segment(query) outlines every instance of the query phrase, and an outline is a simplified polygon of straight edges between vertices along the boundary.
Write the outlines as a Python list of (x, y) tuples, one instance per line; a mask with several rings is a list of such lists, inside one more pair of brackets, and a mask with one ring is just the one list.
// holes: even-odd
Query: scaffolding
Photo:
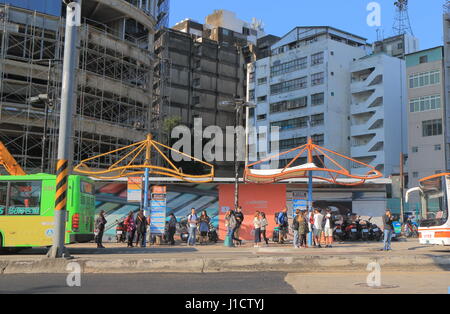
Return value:
[[(133, 37), (129, 33), (119, 34), (101, 23), (84, 19), (79, 38), (76, 102), (77, 106), (74, 117), (73, 150), (73, 162), (78, 163), (82, 160), (125, 146), (140, 140), (152, 129), (150, 116), (154, 116), (152, 89), (154, 58), (148, 47), (149, 37)], [(27, 172), (32, 173), (41, 168), (42, 140), (44, 130), (45, 110), (33, 108), (28, 98), (47, 93), (54, 104), (54, 108), (48, 111), (46, 160), (48, 166), (45, 170), (53, 173), (57, 150), (59, 100), (61, 85), (61, 62), (63, 51), (64, 22), (62, 18), (7, 6), (0, 6), (0, 138)], [(107, 168), (119, 156), (109, 155), (108, 158), (96, 160), (95, 164), (89, 164), (93, 168)]]

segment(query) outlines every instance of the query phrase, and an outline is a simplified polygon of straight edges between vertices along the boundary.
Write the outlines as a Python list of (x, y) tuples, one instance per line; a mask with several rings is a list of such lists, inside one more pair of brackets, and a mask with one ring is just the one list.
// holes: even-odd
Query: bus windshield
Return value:
[(447, 200), (446, 196), (448, 183), (448, 176), (441, 176), (426, 180), (421, 182), (421, 188), (423, 193), (422, 212), (422, 219), (420, 224), (422, 227), (439, 226), (445, 224), (447, 220), (448, 215)]

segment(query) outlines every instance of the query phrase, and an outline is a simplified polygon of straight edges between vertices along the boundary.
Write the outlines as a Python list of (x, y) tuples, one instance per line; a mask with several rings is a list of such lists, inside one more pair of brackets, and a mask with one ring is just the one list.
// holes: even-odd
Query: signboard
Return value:
[(141, 202), (142, 198), (142, 177), (129, 177), (128, 179), (127, 194), (127, 201), (130, 202)]
[(296, 198), (298, 199), (292, 199), (293, 211), (293, 216), (297, 210), (298, 210), (302, 211), (307, 210), (307, 201), (306, 199), (302, 199)]
[[(150, 208), (151, 209), (150, 214), (150, 233), (153, 235), (163, 235), (165, 231), (166, 213), (166, 193), (152, 193), (151, 197)], [(165, 191), (165, 187), (160, 187), (161, 189), (155, 189), (161, 191)]]
[(152, 193), (155, 194), (166, 194), (166, 186), (158, 186), (154, 185), (153, 187), (152, 185)]

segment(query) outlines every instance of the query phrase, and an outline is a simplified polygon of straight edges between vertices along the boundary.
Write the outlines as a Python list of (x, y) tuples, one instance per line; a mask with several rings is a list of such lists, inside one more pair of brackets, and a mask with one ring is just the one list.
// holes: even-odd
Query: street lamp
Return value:
[[(245, 133), (246, 137), (245, 142), (246, 140), (245, 147), (245, 166), (247, 166), (248, 160), (248, 149), (249, 139), (248, 141), (249, 133), (249, 123), (248, 125), (249, 117), (249, 108), (255, 108), (256, 106), (254, 103), (248, 102), (240, 98), (236, 98), (231, 101), (223, 101), (219, 103), (222, 106), (230, 106), (228, 107), (234, 106), (235, 114), (235, 131), (239, 123), (239, 115), (242, 108), (246, 108), (246, 116)], [(238, 190), (239, 170), (239, 166), (237, 150), (238, 150), (237, 141), (238, 134), (235, 132), (235, 151), (234, 149), (235, 154), (234, 158), (235, 174), (235, 180), (234, 203), (234, 207), (236, 211), (238, 204)]]
[(46, 168), (45, 165), (45, 158), (47, 143), (47, 139), (48, 117), (48, 112), (53, 109), (54, 105), (53, 100), (49, 98), (48, 94), (39, 94), (38, 96), (30, 97), (28, 100), (31, 106), (31, 107), (39, 109), (44, 109), (45, 115), (44, 123), (44, 127), (42, 139), (42, 143), (41, 166), (41, 172), (44, 173)]

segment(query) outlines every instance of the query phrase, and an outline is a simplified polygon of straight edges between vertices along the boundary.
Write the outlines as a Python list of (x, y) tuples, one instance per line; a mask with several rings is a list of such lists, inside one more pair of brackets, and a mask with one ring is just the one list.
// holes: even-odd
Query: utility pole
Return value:
[(58, 152), (56, 170), (56, 188), (54, 218), (54, 227), (53, 244), (48, 253), (48, 257), (55, 258), (70, 257), (69, 253), (65, 247), (65, 226), (67, 214), (67, 209), (66, 207), (67, 199), (68, 177), (70, 172), (71, 164), (69, 160), (72, 125), (72, 112), (76, 80), (76, 47), (78, 32), (78, 28), (81, 24), (81, 9), (80, 0), (67, 4), (63, 69), (60, 118), (59, 127)]
[(402, 151), (400, 154), (400, 221), (403, 225), (404, 221), (404, 155)]

